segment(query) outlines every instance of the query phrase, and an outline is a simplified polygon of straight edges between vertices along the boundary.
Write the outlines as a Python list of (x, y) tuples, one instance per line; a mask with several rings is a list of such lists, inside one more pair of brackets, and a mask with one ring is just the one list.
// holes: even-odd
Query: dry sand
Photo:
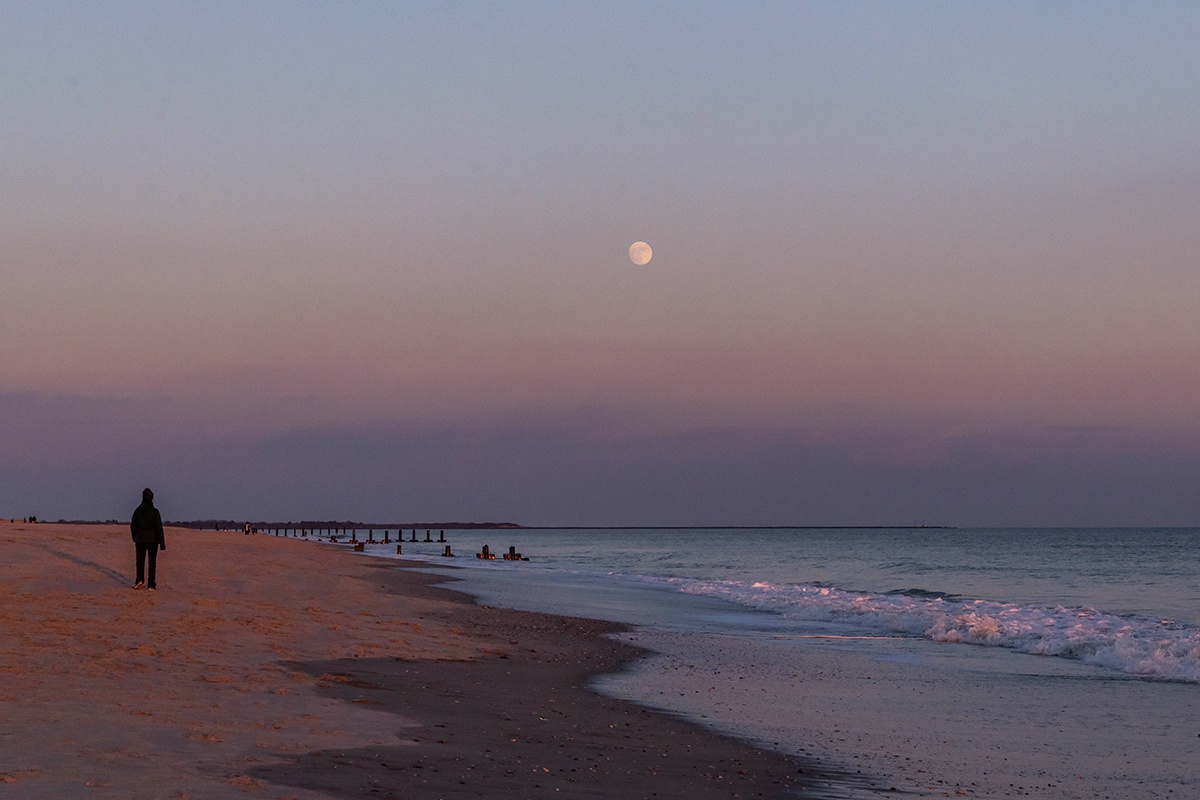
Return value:
[(435, 579), (398, 562), (365, 558), (339, 547), (271, 536), (167, 529), (167, 550), (159, 555), (158, 592), (132, 591), (133, 547), (126, 526), (0, 523), (0, 797), (45, 798), (262, 798), (836, 797), (836, 784), (808, 763), (751, 747), (670, 716), (598, 695), (586, 686), (591, 674), (618, 670), (639, 652), (604, 636), (616, 628), (608, 623), (476, 606), (462, 594), (429, 586)]

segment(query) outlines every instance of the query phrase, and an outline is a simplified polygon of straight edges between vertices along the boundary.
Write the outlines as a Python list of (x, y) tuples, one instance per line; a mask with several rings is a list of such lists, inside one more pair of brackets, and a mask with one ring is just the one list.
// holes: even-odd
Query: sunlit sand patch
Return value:
[(40, 776), (43, 772), (40, 770), (34, 770), (17, 770), (5, 772), (0, 772), (0, 783), (5, 783), (10, 784), (17, 783), (23, 780)]
[[(6, 579), (0, 586), (0, 670), (9, 686), (1, 696), (8, 726), (20, 732), (1, 763), (5, 782), (38, 779), (42, 795), (72, 796), (89, 780), (95, 787), (113, 786), (112, 759), (140, 759), (141, 749), (125, 742), (152, 734), (139, 728), (151, 724), (160, 754), (181, 767), (164, 772), (160, 780), (200, 784), (211, 779), (193, 770), (189, 747), (200, 747), (233, 765), (249, 750), (279, 754), (392, 741), (403, 721), (370, 705), (337, 702), (316, 696), (316, 680), (281, 664), (290, 661), (392, 651), (402, 648), (415, 655), (461, 655), (434, 626), (425, 634), (403, 616), (412, 612), (357, 581), (348, 581), (333, 595), (307, 596), (317, 588), (294, 580), (297, 568), (325, 570), (331, 582), (341, 573), (362, 570), (336, 550), (281, 548), (275, 543), (180, 531), (168, 532), (173, 544), (159, 563), (161, 591), (154, 596), (132, 590), (108, 574), (127, 571), (130, 554), (122, 527), (44, 525), (36, 533), (69, 559), (27, 545), (25, 531), (0, 530), (0, 564)], [(155, 675), (145, 704), (123, 704), (132, 684), (149, 675)], [(383, 627), (413, 632), (405, 641), (373, 639)], [(16, 768), (21, 761), (54, 763), (54, 770)], [(231, 546), (256, 553), (244, 561), (227, 558)], [(45, 574), (63, 573), (62, 588), (45, 584)], [(229, 592), (231, 581), (257, 590)], [(255, 571), (258, 585), (242, 578), (245, 571)], [(159, 796), (172, 796), (177, 790), (168, 785)], [(71, 718), (70, 735), (59, 723)], [(262, 740), (254, 731), (271, 733)]]

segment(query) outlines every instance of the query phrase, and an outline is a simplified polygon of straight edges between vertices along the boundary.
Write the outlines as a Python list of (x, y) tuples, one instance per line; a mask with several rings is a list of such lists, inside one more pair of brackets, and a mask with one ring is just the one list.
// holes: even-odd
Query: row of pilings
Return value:
[(418, 532), (416, 528), (411, 529), (411, 539), (404, 539), (404, 529), (397, 529), (395, 538), (392, 538), (390, 529), (383, 530), (381, 539), (375, 539), (375, 528), (366, 528), (368, 538), (360, 540), (359, 535), (364, 528), (321, 528), (277, 527), (264, 529), (260, 532), (270, 535), (298, 538), (312, 538), (334, 542), (344, 542), (352, 544), (365, 543), (372, 544), (377, 543), (388, 544), (392, 542), (405, 542), (446, 543), (445, 530), (439, 530), (439, 537), (434, 540), (430, 529), (424, 530), (424, 540), (418, 539)]
[[(362, 551), (366, 544), (389, 544), (394, 541), (397, 545), (396, 554), (402, 554), (402, 544), (406, 541), (410, 543), (438, 543), (446, 545), (441, 556), (450, 557), (455, 556), (446, 540), (444, 530), (439, 530), (439, 537), (434, 541), (431, 528), (424, 531), (424, 540), (418, 539), (418, 532), (416, 528), (411, 529), (411, 538), (404, 539), (404, 529), (397, 529), (395, 539), (391, 538), (391, 529), (383, 529), (382, 539), (375, 539), (375, 528), (366, 528), (368, 538), (360, 540), (359, 535), (363, 529), (355, 527), (339, 528), (269, 527), (260, 531), (264, 534), (294, 538), (311, 538), (321, 541), (327, 540), (332, 543), (343, 543), (353, 545), (355, 550)], [(529, 559), (516, 551), (515, 547), (509, 547), (508, 552), (503, 554), (503, 561), (528, 561)], [(488, 545), (483, 545), (481, 552), (476, 553), (476, 558), (487, 560), (496, 560), (496, 554), (490, 552)], [(258, 533), (258, 529), (248, 525), (247, 533)]]

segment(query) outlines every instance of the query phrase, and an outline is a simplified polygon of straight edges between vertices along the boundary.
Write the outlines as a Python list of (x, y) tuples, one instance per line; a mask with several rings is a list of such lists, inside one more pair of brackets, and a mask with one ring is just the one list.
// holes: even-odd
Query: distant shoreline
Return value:
[[(959, 526), (923, 525), (585, 525), (533, 526), (510, 522), (429, 522), (373, 523), (346, 521), (295, 521), (280, 522), (245, 520), (214, 520), (166, 521), (166, 525), (179, 528), (205, 530), (241, 530), (247, 522), (261, 530), (290, 529), (325, 530), (408, 529), (452, 530), (623, 530), (740, 530), (744, 529), (765, 530), (956, 530)], [(121, 520), (55, 520), (52, 524), (95, 525), (123, 524)]]
[[(520, 529), (526, 527), (515, 523), (503, 522), (485, 522), (479, 523), (463, 522), (370, 523), (347, 521), (294, 521), (278, 522), (268, 521), (211, 519), (213, 520), (164, 521), (165, 526), (201, 530), (240, 530), (248, 523), (261, 530), (274, 529), (291, 529), (324, 530), (341, 529), (350, 530), (415, 528), (423, 529), (465, 530), (478, 529)], [(69, 525), (103, 525), (126, 524), (121, 520), (112, 519), (108, 520), (49, 520), (39, 521), (46, 524)]]
[[(165, 521), (169, 527), (196, 530), (241, 530), (248, 522), (260, 530), (386, 530), (408, 528), (432, 530), (958, 530), (958, 525), (524, 525), (514, 522), (327, 522), (320, 521), (276, 522), (236, 521), (232, 519), (190, 519), (190, 521)], [(52, 522), (47, 519), (46, 524), (65, 525), (124, 525), (120, 519), (56, 519)]]

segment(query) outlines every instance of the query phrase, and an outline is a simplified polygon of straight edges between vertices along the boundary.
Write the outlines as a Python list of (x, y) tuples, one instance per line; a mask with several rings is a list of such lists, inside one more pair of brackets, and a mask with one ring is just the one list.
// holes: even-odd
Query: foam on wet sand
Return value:
[[(745, 636), (715, 635), (704, 637), (642, 629), (624, 635), (657, 652), (627, 672), (599, 679), (600, 688), (643, 704), (685, 715), (776, 749), (790, 750), (788, 742), (801, 742), (796, 754), (835, 764), (865, 779), (845, 788), (849, 798), (875, 798), (887, 786), (909, 796), (942, 797), (1144, 800), (1197, 796), (1196, 754), (1200, 741), (1194, 713), (1196, 688), (1193, 684), (1156, 682), (1109, 674), (1077, 662), (985, 648), (962, 651), (921, 640), (868, 640), (816, 646), (806, 640), (775, 641)], [(802, 714), (778, 699), (779, 686), (802, 698)]]

